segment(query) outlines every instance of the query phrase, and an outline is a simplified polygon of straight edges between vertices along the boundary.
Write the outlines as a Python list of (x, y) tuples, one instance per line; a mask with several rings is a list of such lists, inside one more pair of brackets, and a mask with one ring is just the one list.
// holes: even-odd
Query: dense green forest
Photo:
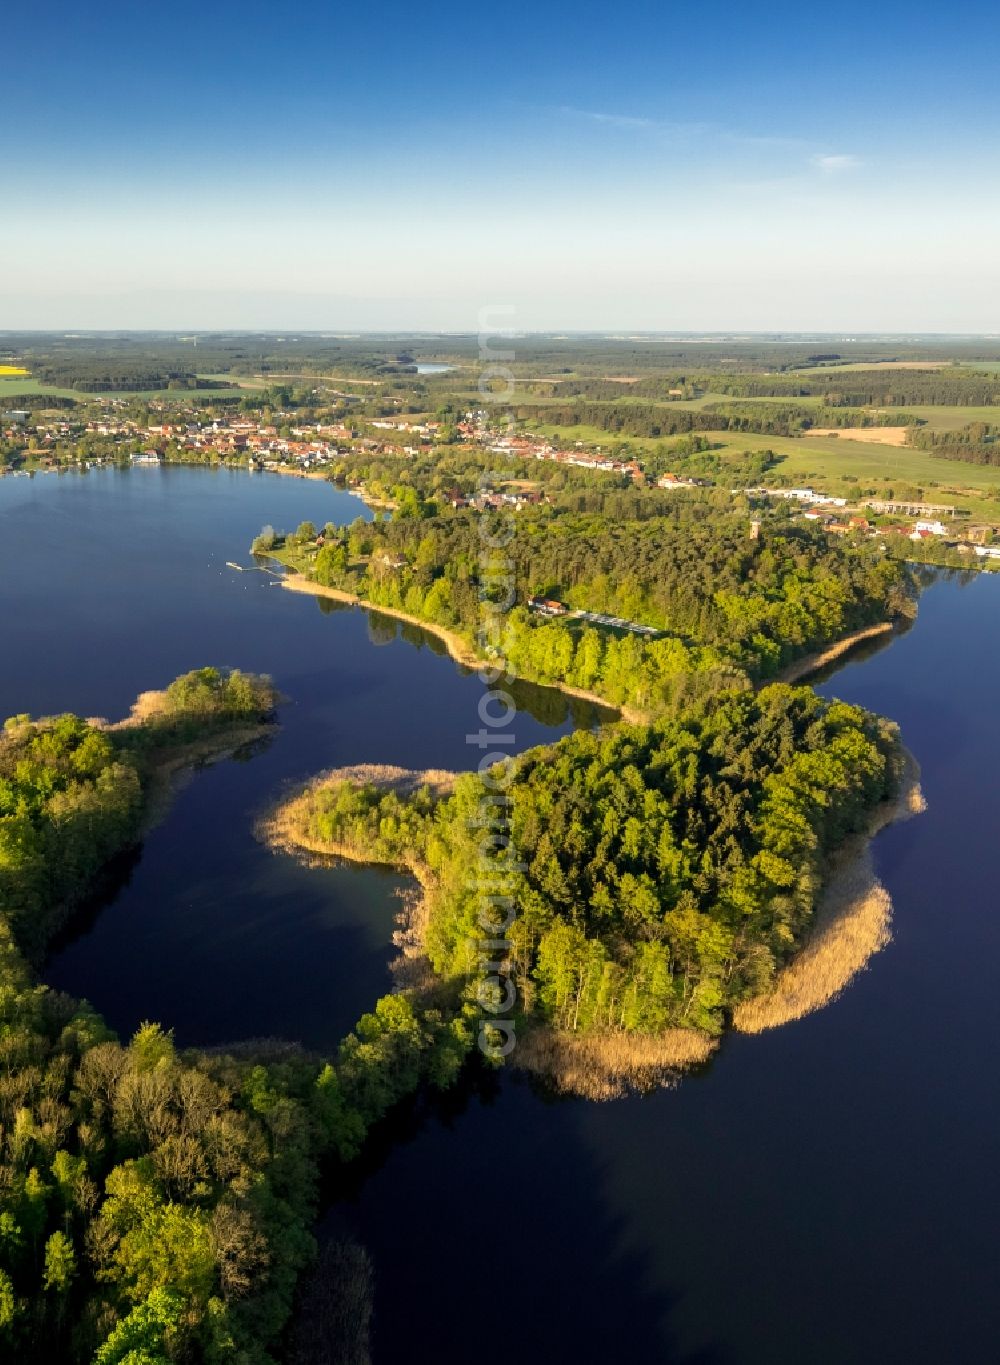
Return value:
[[(521, 599), (534, 595), (559, 599), (571, 608), (609, 614), (658, 629), (660, 638), (645, 638), (572, 619), (543, 621), (523, 605), (515, 606), (505, 621), (504, 650), (510, 667), (530, 681), (566, 683), (640, 712), (656, 714), (691, 699), (774, 675), (784, 664), (851, 631), (911, 609), (907, 570), (868, 541), (846, 546), (800, 524), (775, 520), (755, 540), (750, 537), (749, 515), (710, 495), (665, 495), (655, 514), (628, 516), (640, 498), (624, 490), (619, 494), (568, 494), (558, 507), (518, 512), (504, 556), (514, 582), (523, 586)], [(480, 558), (479, 518), (465, 510), (438, 514), (410, 488), (400, 488), (392, 519), (324, 529), (324, 543), (317, 551), (311, 526), (283, 541), (284, 558), (308, 571), (319, 584), (351, 591), (374, 605), (399, 609), (474, 640), (481, 621), (481, 589), (491, 593)], [(274, 536), (255, 541), (257, 551), (275, 551)]]
[(138, 840), (143, 812), (143, 791), (166, 754), (182, 744), (240, 722), (263, 719), (272, 713), (276, 699), (269, 681), (241, 673), (203, 669), (177, 679), (156, 700), (145, 723), (101, 729), (70, 715), (35, 724), (27, 715), (8, 719), (0, 746), (0, 906), (21, 949), (36, 960), (71, 903), (113, 855)]
[[(795, 435), (814, 428), (842, 428), (914, 425), (918, 419), (906, 411), (837, 406), (807, 406), (791, 404), (767, 404), (762, 415), (760, 404), (714, 403), (703, 407), (702, 412), (722, 416), (726, 420), (719, 429), (761, 431), (771, 434)], [(738, 422), (742, 424), (759, 422), (763, 425), (733, 425)]]
[(793, 436), (811, 428), (893, 425), (907, 425), (917, 420), (905, 411), (871, 412), (856, 405), (812, 407), (789, 404), (730, 404), (718, 402), (696, 409), (646, 402), (599, 402), (579, 400), (570, 405), (556, 404), (518, 405), (517, 418), (525, 422), (569, 427), (588, 426), (616, 435), (652, 439), (693, 432), (741, 432), (768, 435)]
[(711, 387), (715, 390), (744, 398), (821, 396), (828, 406), (867, 407), (903, 407), (907, 405), (986, 406), (1000, 403), (1000, 381), (994, 373), (954, 367), (919, 370), (892, 370), (886, 369), (825, 371), (822, 367), (803, 373), (776, 375), (755, 374), (711, 376)]
[(909, 433), (909, 444), (926, 451), (937, 457), (980, 465), (1000, 465), (1000, 424), (974, 422), (956, 430), (940, 431), (917, 429)]
[(42, 383), (73, 388), (85, 393), (171, 389), (213, 388), (213, 384), (207, 381), (200, 381), (192, 370), (124, 356), (113, 362), (92, 357), (78, 357), (38, 362), (33, 367), (33, 377)]
[[(652, 1033), (678, 1026), (719, 1033), (733, 1004), (765, 989), (800, 943), (812, 917), (826, 857), (851, 831), (864, 827), (871, 808), (896, 792), (902, 756), (896, 727), (853, 706), (821, 700), (812, 690), (775, 685), (756, 693), (737, 694), (648, 727), (618, 726), (603, 732), (579, 732), (517, 758), (507, 795), (510, 844), (523, 871), (510, 870), (506, 845), (494, 850), (493, 861), (517, 913), (508, 931), (510, 964), (527, 1011), (562, 1030)], [(481, 810), (499, 801), (482, 777), (459, 777), (454, 794), (436, 802), (425, 788), (410, 799), (372, 784), (320, 783), (297, 816), (307, 838), (417, 870), (428, 889), (427, 953), (439, 975), (474, 982), (481, 905), (467, 871), (481, 856)]]
[[(315, 1212), (321, 1161), (355, 1157), (369, 1125), (423, 1081), (447, 1086), (458, 1072), (473, 1037), (461, 1010), (418, 1009), (403, 995), (379, 1001), (330, 1061), (287, 1047), (245, 1049), (229, 1054), (177, 1050), (170, 1032), (146, 1022), (126, 1044), (115, 1038), (92, 1008), (36, 983), (25, 956), (37, 957), (69, 904), (84, 897), (107, 862), (140, 838), (144, 812), (161, 768), (206, 734), (220, 742), (271, 716), (276, 696), (267, 680), (204, 668), (175, 681), (144, 718), (116, 727), (99, 727), (70, 715), (39, 721), (21, 715), (6, 722), (0, 744), (0, 1348), (5, 1358), (118, 1365), (164, 1365), (168, 1361), (268, 1363), (286, 1327), (298, 1278), (316, 1250), (308, 1229)], [(336, 1340), (320, 1340), (322, 1358), (339, 1359)], [(337, 1296), (336, 1281), (317, 1292)]]
[(14, 392), (4, 392), (3, 403), (6, 409), (20, 409), (32, 412), (49, 411), (71, 412), (78, 407), (79, 400), (63, 395), (47, 394), (41, 395), (37, 392), (18, 393)]
[(802, 425), (786, 414), (773, 416), (768, 407), (752, 412), (739, 412), (731, 415), (643, 402), (596, 402), (579, 400), (570, 405), (559, 404), (519, 405), (515, 412), (519, 421), (569, 427), (589, 426), (614, 435), (656, 439), (686, 433), (726, 430), (786, 435)]

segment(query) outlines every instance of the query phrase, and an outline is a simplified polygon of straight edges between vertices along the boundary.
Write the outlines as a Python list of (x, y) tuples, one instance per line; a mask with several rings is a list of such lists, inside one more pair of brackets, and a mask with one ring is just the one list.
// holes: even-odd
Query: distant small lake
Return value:
[(455, 367), (452, 365), (436, 363), (427, 363), (421, 362), (416, 364), (416, 370), (418, 375), (433, 375), (451, 372)]

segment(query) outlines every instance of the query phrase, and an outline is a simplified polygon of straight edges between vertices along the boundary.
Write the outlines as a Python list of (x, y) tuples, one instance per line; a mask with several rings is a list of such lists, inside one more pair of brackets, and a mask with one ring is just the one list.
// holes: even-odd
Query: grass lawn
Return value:
[(607, 432), (595, 426), (583, 425), (569, 427), (548, 425), (530, 420), (524, 424), (531, 432), (548, 437), (553, 443), (565, 448), (581, 441), (586, 446), (599, 446), (605, 451), (625, 446), (636, 452), (652, 450), (680, 437), (643, 438)]

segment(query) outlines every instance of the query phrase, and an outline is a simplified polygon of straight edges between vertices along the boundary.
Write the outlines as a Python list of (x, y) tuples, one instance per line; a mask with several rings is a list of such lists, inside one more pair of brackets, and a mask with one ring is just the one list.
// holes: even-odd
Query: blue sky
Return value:
[(699, 7), (630, 3), (301, 5), (283, 12), (256, 2), (68, 5), (55, 0), (43, 28), (24, 6), (6, 14), (0, 278), (0, 327), (430, 327), (473, 331), (482, 306), (511, 304), (523, 328), (919, 330), (1000, 330), (1000, 105), (994, 95), (1000, 19), (994, 5), (850, 4), (818, 11), (782, 4)]

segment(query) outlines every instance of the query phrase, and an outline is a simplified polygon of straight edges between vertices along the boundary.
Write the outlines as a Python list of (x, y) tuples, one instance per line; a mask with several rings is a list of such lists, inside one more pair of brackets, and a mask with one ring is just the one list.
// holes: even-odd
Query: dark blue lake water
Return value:
[[(386, 964), (401, 880), (386, 872), (359, 868), (309, 869), (267, 851), (253, 839), (253, 819), (289, 785), (328, 767), (364, 761), (461, 768), (476, 766), (480, 753), (464, 740), (478, 727), (479, 680), (456, 666), (437, 639), (388, 618), (283, 591), (267, 573), (232, 571), (225, 561), (251, 563), (246, 547), (264, 523), (291, 530), (302, 520), (345, 522), (370, 514), (359, 500), (324, 483), (262, 474), (167, 467), (0, 479), (0, 621), (3, 633), (0, 715), (64, 711), (118, 718), (138, 695), (206, 662), (271, 673), (287, 700), (274, 741), (247, 761), (223, 761), (203, 771), (180, 792), (166, 820), (148, 836), (125, 884), (55, 952), (44, 974), (49, 983), (90, 999), (124, 1035), (147, 1017), (173, 1027), (182, 1043), (215, 1043), (272, 1034), (330, 1048), (391, 984)], [(522, 748), (595, 720), (594, 710), (541, 689), (521, 687), (515, 729)]]
[[(997, 1359), (1000, 1334), (1000, 1087), (996, 1084), (1000, 1009), (998, 779), (1000, 772), (1000, 578), (942, 579), (924, 595), (914, 629), (837, 672), (821, 689), (894, 716), (922, 766), (928, 813), (877, 837), (875, 863), (895, 902), (894, 941), (830, 1008), (761, 1037), (729, 1037), (711, 1067), (671, 1091), (605, 1105), (544, 1101), (516, 1078), (401, 1116), (326, 1223), (366, 1244), (376, 1266), (376, 1363), (512, 1359), (524, 1365), (607, 1361), (731, 1365), (961, 1365)], [(269, 587), (267, 576), (226, 571), (261, 524), (352, 519), (360, 504), (331, 488), (295, 480), (173, 469), (0, 482), (1, 709), (121, 714), (138, 692), (206, 661), (271, 672), (289, 699), (274, 743), (247, 763), (225, 762), (197, 775), (144, 847), (127, 884), (51, 962), (46, 979), (89, 998), (124, 1032), (147, 1016), (172, 1024), (186, 1043), (273, 1033), (328, 1047), (387, 984), (385, 961), (397, 880), (373, 871), (305, 869), (262, 850), (249, 833), (253, 816), (287, 784), (328, 766), (366, 760), (468, 767), (479, 685), (418, 634), (400, 640), (393, 624)], [(518, 721), (524, 745), (564, 732), (572, 720), (558, 694), (532, 692)]]
[(963, 1365), (997, 1359), (1000, 1328), (1000, 1093), (996, 1047), (1000, 1032), (1000, 704), (1000, 578), (941, 581), (925, 594), (915, 628), (834, 675), (821, 689), (894, 716), (922, 766), (928, 813), (882, 833), (874, 844), (877, 867), (895, 902), (894, 941), (832, 1006), (799, 1022), (757, 1037), (732, 1036), (709, 1068), (672, 1091), (603, 1105), (577, 1101), (543, 1103), (525, 1083), (505, 1081), (489, 1098), (467, 1097), (458, 1112), (419, 1115), (389, 1143), (327, 1228), (352, 1231), (370, 1250), (377, 1273), (376, 1361), (510, 1359), (529, 1365), (580, 1361), (681, 1362), (685, 1365)]

